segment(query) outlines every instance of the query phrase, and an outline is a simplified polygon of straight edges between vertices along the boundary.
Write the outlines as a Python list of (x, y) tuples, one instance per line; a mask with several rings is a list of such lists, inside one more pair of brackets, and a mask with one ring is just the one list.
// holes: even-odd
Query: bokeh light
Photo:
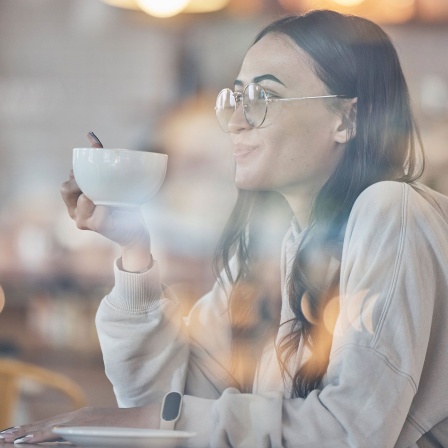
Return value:
[(0, 287), (0, 312), (1, 312), (4, 306), (5, 302), (5, 298), (3, 290), (1, 286)]
[(335, 3), (340, 5), (343, 6), (356, 6), (361, 4), (366, 0), (334, 0)]
[(163, 2), (159, 0), (137, 0), (138, 6), (145, 12), (156, 17), (164, 18), (165, 17), (170, 17), (178, 14), (183, 11), (190, 1), (191, 0), (164, 0)]
[(204, 13), (209, 12), (218, 11), (224, 8), (228, 5), (230, 0), (191, 0), (185, 9), (185, 13)]

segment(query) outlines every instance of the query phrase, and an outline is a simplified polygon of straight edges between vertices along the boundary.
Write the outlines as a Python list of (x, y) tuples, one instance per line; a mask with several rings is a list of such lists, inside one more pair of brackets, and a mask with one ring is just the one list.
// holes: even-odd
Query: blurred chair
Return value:
[(75, 382), (65, 375), (28, 363), (10, 359), (0, 359), (0, 398), (1, 402), (0, 411), (0, 428), (6, 428), (14, 425), (13, 418), (15, 409), (20, 397), (20, 384), (22, 380), (34, 382), (61, 392), (70, 399), (73, 408), (76, 409), (86, 405), (86, 399), (83, 391)]

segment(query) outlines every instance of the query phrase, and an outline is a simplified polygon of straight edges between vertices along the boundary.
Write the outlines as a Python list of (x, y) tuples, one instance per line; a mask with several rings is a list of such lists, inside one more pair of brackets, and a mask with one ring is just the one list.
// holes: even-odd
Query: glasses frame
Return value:
[[(245, 119), (249, 126), (253, 128), (258, 128), (262, 126), (266, 118), (268, 109), (268, 104), (272, 102), (279, 101), (298, 101), (310, 99), (344, 98), (346, 98), (346, 95), (322, 95), (316, 96), (294, 97), (290, 97), (274, 98), (260, 85), (256, 83), (250, 83), (244, 88), (243, 92), (235, 92), (228, 88), (222, 89), (218, 94), (216, 103), (223, 92), (228, 91), (234, 98), (235, 102), (235, 106), (234, 110), (236, 111), (241, 104), (243, 105), (243, 114)], [(263, 118), (260, 124), (256, 126), (252, 125), (247, 117), (246, 112), (247, 105), (244, 104), (244, 99), (246, 91), (251, 86), (258, 87), (264, 93), (265, 101), (265, 110)], [(229, 133), (231, 131), (223, 128), (218, 117), (220, 125), (224, 132)], [(216, 115), (218, 115), (218, 110), (223, 110), (215, 106)]]

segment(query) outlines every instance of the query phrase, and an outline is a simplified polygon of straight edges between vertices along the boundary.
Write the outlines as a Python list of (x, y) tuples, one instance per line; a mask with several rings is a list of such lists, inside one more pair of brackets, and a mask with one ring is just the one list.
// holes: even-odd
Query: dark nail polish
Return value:
[(102, 146), (102, 144), (100, 140), (99, 141), (98, 137), (91, 131), (87, 134), (91, 137), (100, 145)]

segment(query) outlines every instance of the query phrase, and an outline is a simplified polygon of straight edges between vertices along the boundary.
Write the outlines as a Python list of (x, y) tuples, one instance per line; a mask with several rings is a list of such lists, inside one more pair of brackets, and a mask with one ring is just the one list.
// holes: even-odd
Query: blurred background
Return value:
[[(0, 281), (6, 305), (0, 317), (0, 357), (27, 361), (64, 374), (76, 381), (85, 392), (88, 405), (103, 406), (115, 404), (112, 389), (105, 376), (93, 319), (100, 300), (112, 286), (112, 263), (117, 249), (99, 236), (78, 230), (66, 214), (58, 188), (69, 175), (72, 147), (88, 146), (85, 134), (92, 129), (105, 146), (165, 152), (169, 155), (168, 175), (164, 186), (143, 211), (152, 235), (155, 257), (160, 261), (165, 282), (171, 284), (181, 298), (185, 312), (209, 288), (213, 280), (211, 265), (213, 250), (235, 198), (231, 172), (232, 160), (228, 140), (214, 119), (214, 101), (219, 90), (232, 85), (242, 59), (256, 32), (270, 21), (285, 14), (322, 7), (365, 16), (382, 25), (395, 41), (409, 85), (430, 164), (423, 182), (448, 195), (448, 0), (0, 0)], [(13, 421), (17, 425), (29, 419), (42, 418), (64, 410), (57, 397), (47, 393), (40, 399), (40, 388), (24, 383)]]

